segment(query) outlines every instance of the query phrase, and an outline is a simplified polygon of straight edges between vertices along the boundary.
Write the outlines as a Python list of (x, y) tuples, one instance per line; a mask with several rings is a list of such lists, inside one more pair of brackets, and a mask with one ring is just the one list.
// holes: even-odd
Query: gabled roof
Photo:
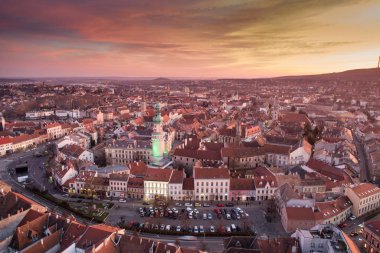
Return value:
[(181, 170), (174, 170), (170, 179), (169, 183), (177, 184), (181, 184), (183, 183), (184, 175), (183, 171)]
[(195, 168), (194, 169), (194, 179), (230, 179), (229, 170), (225, 168), (201, 168), (197, 167)]
[(380, 194), (380, 188), (373, 184), (369, 183), (362, 183), (360, 184), (355, 186), (351, 188), (352, 190), (360, 199), (365, 198), (372, 195), (379, 194)]
[(77, 242), (76, 247), (85, 250), (94, 245), (96, 246), (97, 245), (103, 242), (103, 241), (114, 233), (120, 230), (119, 229), (119, 228), (114, 227), (103, 224), (99, 224), (97, 225), (93, 225), (88, 227), (79, 241)]
[(173, 172), (173, 170), (169, 169), (158, 169), (148, 168), (147, 171), (147, 173), (144, 179), (146, 181), (156, 181), (165, 182), (169, 182)]
[(231, 191), (246, 190), (255, 190), (254, 180), (253, 179), (239, 178), (231, 178), (230, 181), (230, 189)]

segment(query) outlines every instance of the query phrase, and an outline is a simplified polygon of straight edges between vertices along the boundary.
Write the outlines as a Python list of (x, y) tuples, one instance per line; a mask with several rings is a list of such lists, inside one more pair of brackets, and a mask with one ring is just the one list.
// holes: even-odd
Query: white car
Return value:
[(180, 203), (175, 203), (176, 208), (177, 207), (181, 207), (183, 205)]
[(236, 208), (236, 209), (239, 213), (240, 214), (244, 213), (244, 211), (239, 207)]
[(214, 226), (210, 226), (210, 232), (214, 233), (215, 231), (215, 227)]
[(197, 226), (195, 226), (194, 229), (194, 233), (199, 233), (199, 231)]
[(185, 203), (185, 206), (187, 207), (191, 207), (194, 206), (190, 203)]
[(204, 233), (204, 230), (203, 225), (200, 225), (199, 230), (200, 233)]
[(122, 203), (126, 203), (127, 202), (126, 199), (119, 199), (119, 202)]
[(356, 216), (352, 215), (349, 219), (352, 221), (356, 219)]
[(191, 207), (187, 207), (186, 210), (188, 212), (192, 212), (193, 211)]
[(203, 213), (203, 220), (207, 220), (207, 214), (205, 213)]
[(231, 233), (231, 229), (228, 225), (226, 228), (226, 232), (229, 233)]
[(181, 226), (178, 225), (176, 228), (176, 231), (179, 232), (181, 231)]

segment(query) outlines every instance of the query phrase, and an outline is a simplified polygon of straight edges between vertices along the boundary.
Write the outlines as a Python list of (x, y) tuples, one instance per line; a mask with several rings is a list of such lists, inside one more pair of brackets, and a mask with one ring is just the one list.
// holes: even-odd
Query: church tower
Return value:
[(159, 103), (158, 102), (155, 106), (155, 116), (153, 120), (154, 124), (154, 126), (152, 136), (152, 155), (153, 161), (155, 164), (159, 164), (161, 160), (162, 161), (165, 150), (165, 136), (163, 131), (162, 122), (161, 112), (161, 108)]
[(279, 105), (277, 100), (277, 96), (276, 98), (275, 96), (272, 108), (272, 120), (273, 120), (277, 121), (279, 116)]

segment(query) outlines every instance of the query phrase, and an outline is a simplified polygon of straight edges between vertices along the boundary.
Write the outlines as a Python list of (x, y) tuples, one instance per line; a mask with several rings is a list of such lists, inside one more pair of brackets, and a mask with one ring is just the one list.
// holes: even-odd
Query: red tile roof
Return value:
[(93, 245), (97, 245), (103, 242), (103, 241), (114, 233), (120, 230), (119, 229), (119, 228), (114, 227), (103, 224), (97, 224), (99, 225), (95, 225), (89, 226), (82, 236), (78, 242), (77, 241), (76, 247), (86, 250), (87, 249), (91, 246)]
[(236, 190), (255, 190), (254, 180), (253, 179), (239, 178), (231, 178), (230, 183), (230, 189), (231, 191)]
[(145, 176), (147, 172), (148, 166), (143, 162), (134, 162), (129, 164), (130, 172), (131, 175), (140, 176)]
[(183, 182), (184, 176), (184, 172), (181, 170), (174, 170), (170, 179), (169, 183), (178, 184), (182, 184)]
[(224, 168), (194, 168), (194, 178), (197, 179), (229, 179), (230, 177), (228, 169)]
[(12, 143), (12, 138), (8, 137), (1, 137), (0, 140), (0, 145), (4, 145)]
[(367, 229), (371, 231), (371, 232), (379, 237), (380, 237), (380, 219), (375, 220), (366, 222), (365, 222), (364, 226), (366, 230)]
[(192, 191), (194, 190), (194, 178), (185, 178), (183, 182), (182, 190), (183, 188), (183, 190)]
[(147, 171), (147, 173), (144, 179), (146, 181), (156, 181), (165, 182), (169, 182), (171, 176), (173, 172), (173, 170), (169, 169), (156, 169), (148, 168)]
[(353, 191), (360, 199), (365, 198), (372, 195), (379, 194), (380, 192), (380, 188), (373, 184), (369, 183), (362, 183), (358, 185), (353, 187), (352, 189)]

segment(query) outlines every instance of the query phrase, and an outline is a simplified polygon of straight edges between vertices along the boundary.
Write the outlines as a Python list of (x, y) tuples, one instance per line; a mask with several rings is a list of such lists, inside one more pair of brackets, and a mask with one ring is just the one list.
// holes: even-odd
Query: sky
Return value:
[(306, 1), (284, 0), (224, 0), (210, 1), (138, 0), (134, 1), (106, 0), (61, 0), (0, 0), (0, 77), (98, 77), (105, 76), (138, 77), (249, 78), (336, 72), (351, 69), (376, 67), (380, 51), (380, 0), (314, 0)]

